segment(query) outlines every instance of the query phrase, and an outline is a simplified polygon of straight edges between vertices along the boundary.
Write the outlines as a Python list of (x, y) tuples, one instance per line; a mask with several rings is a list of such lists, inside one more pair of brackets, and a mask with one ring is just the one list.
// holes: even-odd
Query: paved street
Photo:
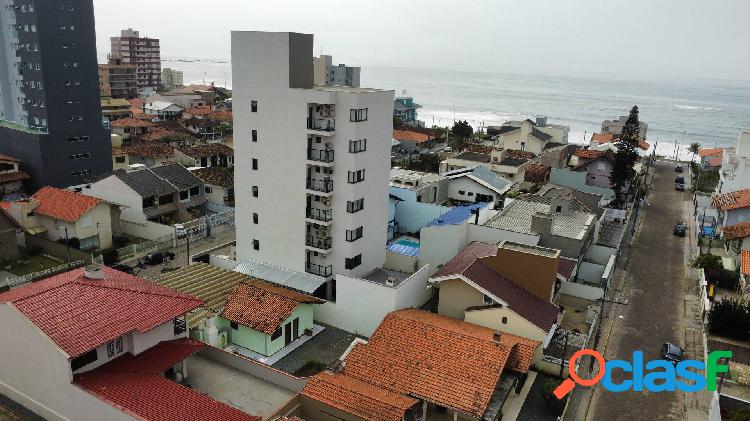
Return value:
[[(643, 221), (631, 254), (624, 281), (615, 295), (615, 300), (628, 301), (628, 305), (617, 305), (612, 313), (611, 324), (606, 324), (602, 333), (602, 341), (606, 341), (605, 358), (631, 360), (633, 350), (642, 350), (646, 361), (659, 358), (660, 345), (667, 341), (683, 346), (685, 341), (685, 296), (686, 292), (684, 243), (686, 239), (674, 236), (672, 230), (674, 223), (683, 218), (684, 193), (674, 190), (674, 164), (666, 162), (658, 162), (655, 169), (653, 189), (644, 206)], [(586, 419), (591, 420), (685, 420), (685, 395), (679, 392), (650, 393), (646, 391), (638, 392), (610, 393), (597, 386)], [(619, 380), (626, 377), (619, 370), (614, 379)]]

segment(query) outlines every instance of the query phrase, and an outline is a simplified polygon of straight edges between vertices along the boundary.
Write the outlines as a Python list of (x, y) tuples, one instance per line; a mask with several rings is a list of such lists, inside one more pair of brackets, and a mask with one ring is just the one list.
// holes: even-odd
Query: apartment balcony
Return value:
[(306, 262), (306, 272), (323, 277), (328, 277), (332, 276), (332, 265), (325, 266), (308, 262)]
[(307, 149), (307, 159), (314, 162), (313, 166), (314, 165), (327, 164), (332, 164), (334, 160), (334, 151), (331, 149)]
[(310, 247), (319, 251), (326, 252), (332, 248), (332, 237), (321, 237), (310, 235), (306, 235), (306, 246)]
[(325, 136), (333, 136), (335, 129), (335, 119), (327, 118), (328, 119), (308, 118), (307, 121), (307, 129), (316, 133), (317, 134)]
[(315, 192), (328, 194), (333, 192), (333, 180), (317, 179), (309, 178), (305, 180), (307, 181), (306, 186), (307, 189)]
[(320, 225), (329, 226), (332, 224), (332, 211), (330, 210), (307, 207), (306, 210), (306, 216), (307, 222), (316, 224)]

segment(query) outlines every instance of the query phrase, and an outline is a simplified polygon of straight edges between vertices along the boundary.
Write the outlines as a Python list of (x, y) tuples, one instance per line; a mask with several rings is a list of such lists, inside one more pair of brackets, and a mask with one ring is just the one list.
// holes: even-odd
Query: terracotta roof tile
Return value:
[(4, 173), (0, 174), (0, 183), (7, 183), (16, 181), (20, 181), (31, 178), (28, 174), (23, 171), (15, 171), (17, 172)]
[(708, 159), (707, 164), (711, 167), (720, 167), (722, 164), (723, 159), (722, 156), (715, 156)]
[(610, 133), (593, 133), (592, 136), (591, 141), (593, 141), (601, 144), (606, 143), (612, 142), (615, 139), (614, 134)]
[(472, 242), (461, 250), (459, 253), (450, 260), (437, 272), (431, 277), (435, 278), (462, 273), (480, 257), (494, 256), (497, 255), (498, 245), (481, 242)]
[(88, 196), (78, 193), (52, 187), (44, 187), (31, 196), (39, 203), (34, 211), (39, 214), (70, 222), (76, 221), (91, 209), (103, 201), (100, 199)]
[(716, 155), (722, 156), (724, 149), (722, 148), (700, 148), (698, 154), (700, 157), (704, 157)]
[(750, 251), (746, 250), (742, 250), (741, 253), (741, 272), (746, 275), (750, 275)]
[(209, 157), (211, 156), (220, 155), (233, 156), (234, 152), (233, 149), (226, 145), (219, 143), (215, 143), (211, 144), (203, 144), (180, 148), (179, 151), (188, 156), (195, 158)]
[(470, 144), (466, 147), (466, 151), (471, 152), (483, 154), (489, 154), (495, 150), (495, 148), (491, 146), (483, 145)]
[(407, 130), (403, 130), (393, 129), (393, 139), (400, 141), (410, 141), (418, 143), (426, 142), (430, 140), (430, 136), (426, 134), (416, 132)]
[(153, 158), (170, 158), (174, 157), (174, 149), (171, 145), (152, 142), (140, 142), (124, 148), (124, 151), (129, 155)]
[(535, 348), (541, 343), (508, 334), (499, 334), (487, 328), (416, 309), (406, 309), (388, 314), (366, 344), (356, 344), (346, 359), (343, 373), (394, 392), (425, 399), (433, 403), (470, 414), (475, 417), (481, 417), (485, 411), (507, 362), (512, 368), (523, 372), (528, 370)]
[(112, 127), (140, 127), (138, 128), (147, 127), (155, 127), (156, 124), (147, 120), (142, 119), (138, 118), (125, 118), (119, 119), (111, 122)]
[(324, 301), (311, 296), (259, 281), (250, 281), (238, 285), (229, 296), (222, 316), (232, 321), (270, 335), (279, 327), (281, 323), (289, 317), (297, 306), (302, 303), (309, 303), (320, 304)]
[(208, 107), (194, 107), (186, 110), (183, 112), (196, 116), (202, 116), (214, 113), (215, 112), (212, 108)]
[(750, 189), (741, 190), (722, 194), (714, 194), (712, 198), (713, 205), (723, 210), (731, 210), (744, 208), (750, 206)]
[(750, 221), (749, 221), (723, 227), (723, 231), (723, 235), (726, 240), (732, 240), (750, 237)]
[(604, 155), (603, 151), (588, 149), (579, 149), (573, 154), (576, 156), (587, 160), (591, 160), (596, 159)]
[(546, 165), (538, 164), (531, 164), (526, 167), (524, 175), (524, 180), (526, 181), (542, 183), (547, 181), (549, 177), (551, 171), (551, 167)]
[(398, 421), (402, 420), (406, 412), (412, 407), (418, 404), (419, 400), (402, 395), (343, 374), (334, 374), (327, 372), (322, 372), (310, 378), (301, 394), (307, 397), (361, 418), (370, 421)]
[(192, 173), (202, 180), (205, 184), (223, 187), (226, 188), (230, 188), (234, 187), (234, 168), (218, 167), (208, 167), (206, 168), (202, 168), (191, 170)]
[(512, 158), (513, 159), (525, 159), (529, 160), (534, 158), (537, 156), (533, 153), (528, 151), (508, 149), (505, 154), (505, 158), (504, 159)]
[(183, 314), (201, 305), (201, 301), (193, 297), (108, 267), (103, 267), (105, 280), (86, 279), (83, 268), (73, 270), (0, 294), (0, 303), (11, 303), (38, 327), (72, 358), (76, 357), (122, 335), (133, 331), (146, 332)]
[(0, 154), (0, 161), (6, 161), (17, 162), (21, 162), (20, 160), (10, 156), (2, 154)]

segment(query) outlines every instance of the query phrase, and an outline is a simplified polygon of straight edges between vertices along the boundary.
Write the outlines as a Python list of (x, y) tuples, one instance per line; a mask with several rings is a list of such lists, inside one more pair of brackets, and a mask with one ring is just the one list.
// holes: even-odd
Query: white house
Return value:
[(717, 193), (726, 193), (744, 189), (750, 187), (750, 132), (743, 131), (739, 135), (736, 149), (732, 150), (731, 148), (725, 149), (721, 157), (720, 182), (717, 188)]
[(359, 276), (372, 271), (384, 263), (388, 213), (388, 185), (392, 127), (393, 91), (342, 86), (318, 86), (313, 83), (313, 35), (294, 33), (232, 32), (233, 94), (235, 160), (235, 206), (246, 217), (237, 219), (237, 258), (263, 261), (298, 271), (305, 271), (331, 279), (338, 273)]
[(145, 102), (143, 112), (147, 115), (155, 115), (162, 119), (174, 119), (178, 117), (184, 109), (184, 108), (178, 105), (169, 102), (161, 101), (151, 101), (149, 102)]

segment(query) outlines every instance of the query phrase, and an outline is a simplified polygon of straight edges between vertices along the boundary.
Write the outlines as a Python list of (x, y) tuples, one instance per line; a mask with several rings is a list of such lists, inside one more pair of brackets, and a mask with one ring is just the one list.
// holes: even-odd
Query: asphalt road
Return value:
[[(685, 336), (685, 312), (684, 303), (686, 287), (683, 238), (673, 236), (672, 229), (676, 221), (682, 219), (684, 194), (674, 190), (674, 163), (658, 162), (655, 168), (653, 189), (646, 201), (641, 228), (630, 254), (630, 260), (621, 289), (615, 299), (621, 301), (627, 300), (627, 305), (609, 304), (617, 306), (613, 314), (612, 329), (607, 340), (605, 359), (632, 360), (633, 350), (642, 350), (646, 361), (660, 358), (661, 343), (670, 342), (682, 346)], [(685, 420), (685, 398), (682, 392), (663, 392), (657, 393), (628, 391), (620, 393), (607, 392), (599, 385), (594, 392), (587, 420)], [(632, 377), (617, 370), (613, 377), (618, 381)]]

